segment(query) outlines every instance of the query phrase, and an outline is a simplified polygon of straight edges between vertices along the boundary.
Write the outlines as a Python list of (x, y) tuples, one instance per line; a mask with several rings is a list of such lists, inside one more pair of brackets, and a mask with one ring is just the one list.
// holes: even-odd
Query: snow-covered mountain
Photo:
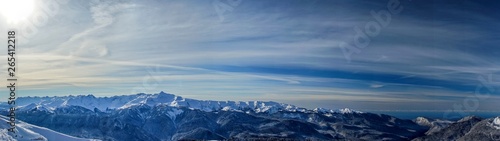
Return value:
[(186, 107), (190, 109), (195, 109), (207, 112), (222, 110), (229, 111), (240, 111), (260, 113), (262, 112), (269, 113), (274, 113), (279, 111), (300, 112), (312, 112), (328, 114), (329, 113), (345, 113), (360, 112), (348, 108), (333, 110), (321, 108), (317, 108), (313, 110), (309, 110), (302, 108), (293, 105), (268, 101), (269, 102), (261, 101), (245, 101), (247, 102), (239, 101), (222, 101), (200, 100), (185, 98), (163, 92), (156, 94), (146, 94), (126, 95), (107, 97), (96, 97), (92, 95), (65, 96), (61, 97), (19, 97), (16, 102), (17, 105), (21, 111), (23, 111), (35, 109), (50, 112), (59, 107), (72, 106), (80, 106), (92, 110), (96, 109), (101, 111), (121, 109), (126, 109), (132, 106), (139, 105), (146, 105), (150, 106), (165, 105), (172, 107)]
[[(244, 102), (195, 100), (161, 92), (157, 94), (142, 94), (107, 97), (96, 97), (89, 95), (54, 97), (19, 97), (16, 102), (19, 107), (16, 113), (17, 118), (31, 124), (43, 127), (75, 137), (117, 141), (126, 140), (198, 140), (205, 140), (242, 139), (247, 140), (258, 139), (329, 140), (411, 140), (415, 138), (431, 136), (458, 126), (455, 122), (421, 118), (417, 118), (415, 122), (410, 120), (403, 120), (388, 115), (367, 113), (345, 108), (333, 110), (321, 108), (307, 109), (288, 104), (273, 102), (254, 101)], [(488, 127), (499, 127), (498, 120), (494, 119), (487, 123)], [(0, 108), (5, 116), (8, 107), (7, 103), (0, 103)]]
[(0, 140), (5, 141), (30, 141), (34, 140), (45, 141), (51, 140), (50, 141), (56, 140), (73, 141), (99, 141), (95, 139), (88, 139), (78, 138), (63, 134), (46, 128), (33, 125), (21, 121), (17, 121), (16, 126), (16, 130), (15, 128), (16, 133), (11, 133), (6, 129), (11, 127), (7, 123), (9, 119), (9, 118), (4, 116), (0, 116)]
[(437, 131), (430, 133), (425, 136), (419, 137), (412, 140), (415, 141), (433, 141), (437, 140), (446, 141), (476, 141), (474, 140), (483, 141), (500, 141), (500, 128), (497, 128), (499, 124), (500, 117), (485, 119), (479, 117), (473, 116), (469, 116), (461, 119), (448, 125)]
[(238, 111), (251, 109), (257, 112), (275, 112), (280, 110), (295, 111), (305, 111), (306, 109), (297, 107), (292, 105), (274, 102), (252, 101), (245, 102), (223, 101), (209, 101), (191, 99), (185, 98), (171, 94), (161, 92), (157, 94), (145, 94), (127, 95), (108, 97), (96, 97), (92, 95), (67, 96), (59, 97), (19, 97), (16, 104), (21, 107), (22, 110), (27, 110), (35, 108), (41, 110), (54, 110), (55, 108), (67, 106), (80, 106), (92, 110), (96, 108), (101, 111), (105, 111), (111, 109), (124, 109), (136, 105), (142, 105), (144, 104), (149, 106), (164, 105), (175, 107), (187, 107), (191, 109), (196, 109), (208, 112), (224, 109)]
[(454, 123), (453, 121), (438, 119), (434, 119), (422, 117), (418, 117), (413, 121), (416, 123), (422, 126), (430, 127), (429, 128), (429, 130), (424, 134), (428, 135), (439, 131), (444, 128), (449, 126), (450, 124)]

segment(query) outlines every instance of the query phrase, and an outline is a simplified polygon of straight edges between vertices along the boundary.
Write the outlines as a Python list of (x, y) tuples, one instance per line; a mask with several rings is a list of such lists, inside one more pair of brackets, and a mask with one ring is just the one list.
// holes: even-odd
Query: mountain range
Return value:
[[(17, 106), (16, 117), (20, 122), (56, 132), (67, 137), (116, 141), (129, 140), (149, 140), (153, 141), (174, 140), (418, 140), (472, 140), (476, 139), (489, 140), (498, 140), (500, 133), (500, 117), (485, 119), (478, 117), (469, 117), (456, 121), (443, 120), (420, 117), (414, 120), (400, 119), (392, 116), (358, 111), (346, 108), (333, 110), (321, 108), (307, 109), (284, 103), (259, 101), (220, 101), (200, 100), (185, 98), (163, 92), (155, 94), (141, 94), (106, 97), (96, 97), (92, 95), (65, 96), (55, 97), (19, 97), (16, 101)], [(5, 103), (0, 103), (1, 115), (7, 115), (9, 106)], [(0, 137), (11, 137), (7, 133)]]

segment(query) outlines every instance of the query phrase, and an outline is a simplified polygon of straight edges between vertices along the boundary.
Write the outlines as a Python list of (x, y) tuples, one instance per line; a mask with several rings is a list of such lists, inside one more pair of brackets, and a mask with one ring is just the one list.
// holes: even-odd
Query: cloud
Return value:
[(128, 9), (133, 8), (137, 6), (136, 4), (116, 2), (117, 1), (104, 1), (94, 0), (90, 2), (90, 8), (91, 16), (93, 20), (94, 24), (90, 27), (74, 35), (68, 40), (60, 45), (61, 46), (57, 49), (57, 53), (69, 52), (69, 55), (73, 55), (89, 57), (101, 57), (107, 55), (109, 50), (103, 42), (99, 39), (97, 35), (101, 34), (103, 28), (110, 26), (115, 20), (116, 15)]
[(380, 84), (373, 84), (369, 86), (372, 88), (381, 88), (385, 86), (381, 84)]
[(108, 51), (109, 49), (102, 43), (100, 43), (96, 41), (91, 41), (84, 41), (80, 47), (74, 51), (70, 53), (70, 56), (90, 57), (102, 57), (108, 55), (109, 51)]

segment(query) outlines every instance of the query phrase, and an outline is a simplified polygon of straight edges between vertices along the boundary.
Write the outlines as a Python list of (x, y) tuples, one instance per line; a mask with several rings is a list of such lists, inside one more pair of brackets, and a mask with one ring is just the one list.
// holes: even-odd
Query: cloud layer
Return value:
[(497, 88), (500, 84), (498, 39), (500, 30), (497, 26), (500, 18), (494, 14), (497, 3), (479, 3), (465, 0), (457, 3), (412, 1), (401, 1), (403, 12), (393, 15), (389, 25), (381, 29), (380, 34), (371, 38), (370, 44), (351, 56), (349, 63), (338, 45), (343, 42), (351, 44), (356, 32), (353, 27), (362, 27), (370, 21), (376, 21), (369, 11), (385, 10), (387, 2), (306, 0), (280, 1), (253, 1), (245, 0), (230, 11), (224, 12), (222, 22), (211, 1), (133, 1), (105, 2), (97, 1), (83, 2), (71, 1), (61, 8), (57, 15), (49, 19), (47, 24), (38, 28), (39, 32), (27, 42), (19, 41), (20, 95), (59, 95), (92, 93), (102, 96), (140, 92), (155, 93), (161, 90), (192, 98), (222, 100), (274, 100), (311, 108), (316, 107), (337, 108), (348, 107), (371, 110), (388, 110), (406, 109), (411, 110), (448, 109), (474, 94), (478, 85), (482, 84), (478, 77), (492, 76), (489, 85), (495, 88), (488, 99), (481, 99), (480, 109), (495, 109), (493, 101), (500, 100)]

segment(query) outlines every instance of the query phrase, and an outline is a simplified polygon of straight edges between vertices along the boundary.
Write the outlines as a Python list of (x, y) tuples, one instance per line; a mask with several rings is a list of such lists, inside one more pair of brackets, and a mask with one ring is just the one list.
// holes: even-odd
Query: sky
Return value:
[[(60, 0), (56, 1), (31, 1), (32, 5), (22, 4), (17, 7), (14, 15), (3, 10), (0, 22), (1, 34), (14, 29), (17, 34), (18, 96), (56, 96), (86, 94), (102, 96), (166, 92), (189, 98), (208, 100), (232, 100), (241, 101), (258, 100), (282, 102), (308, 108), (322, 107), (335, 109), (346, 107), (363, 111), (450, 111), (457, 112), (484, 111), (498, 111), (500, 96), (500, 27), (499, 2), (482, 0), (478, 1), (469, 0), (443, 1), (391, 0), (366, 1), (354, 0), (298, 0), (278, 1), (256, 0), (177, 0), (162, 1), (158, 0), (136, 1), (131, 0), (109, 1)], [(7, 88), (1, 90), (1, 101), (7, 101)], [(8, 77), (6, 71), (1, 71), (0, 76)], [(7, 58), (5, 49), (2, 57)], [(7, 63), (1, 65), (6, 70)]]

